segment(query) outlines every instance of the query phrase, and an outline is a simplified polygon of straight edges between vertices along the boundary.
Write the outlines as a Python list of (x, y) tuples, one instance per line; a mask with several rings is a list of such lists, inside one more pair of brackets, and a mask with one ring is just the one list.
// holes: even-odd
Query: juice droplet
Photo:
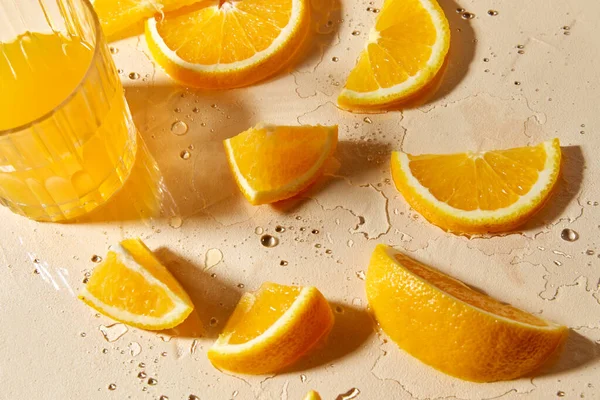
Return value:
[(492, 16), (496, 16), (498, 15), (498, 11), (494, 10), (488, 10), (488, 15)]
[(153, 386), (157, 384), (159, 382), (154, 378), (149, 378), (147, 382), (148, 382), (149, 385)]
[(281, 233), (285, 231), (285, 228), (281, 226), (276, 226), (275, 231), (279, 233)]
[(193, 395), (189, 395), (188, 400), (200, 400), (200, 398), (192, 394)]
[(570, 26), (563, 26), (562, 29), (565, 30), (570, 30)]
[(302, 374), (300, 376), (301, 382), (305, 382), (307, 378), (306, 375)]
[(124, 73), (124, 70), (122, 69), (118, 69), (117, 72), (120, 76), (121, 75)]
[(588, 249), (586, 252), (587, 255), (591, 255), (590, 256), (595, 254), (594, 250)]
[(86, 337), (86, 333), (85, 332), (81, 332), (80, 335), (82, 337)]
[(143, 368), (146, 366), (145, 363), (141, 362), (138, 364), (138, 367)]
[(337, 400), (350, 400), (355, 398), (360, 394), (360, 390), (356, 388), (353, 388), (348, 391), (337, 396), (336, 399)]
[(518, 50), (518, 54), (523, 54), (526, 52), (523, 50)]
[(236, 286), (239, 288), (243, 288), (242, 289), (246, 286), (244, 284), (240, 283)]
[(218, 319), (214, 317), (212, 317), (209, 321), (209, 325), (212, 326), (216, 326), (218, 323)]
[(284, 260), (281, 260), (280, 262), (280, 266), (286, 266), (288, 265), (288, 261)]
[(176, 135), (179, 136), (185, 135), (188, 131), (189, 127), (188, 126), (184, 121), (178, 120), (171, 125), (171, 132)]
[(126, 325), (120, 323), (116, 323), (108, 326), (100, 325), (99, 329), (107, 342), (113, 342), (121, 338), (124, 334), (128, 332), (128, 329)]
[(365, 272), (362, 270), (358, 271), (356, 273), (357, 278), (362, 279), (360, 280), (365, 280), (366, 278)]
[(182, 150), (180, 154), (180, 158), (184, 160), (189, 160), (191, 156), (191, 153), (189, 151), (185, 150)]
[(279, 241), (276, 237), (267, 234), (262, 236), (261, 236), (260, 240), (261, 244), (265, 247), (270, 247), (268, 248), (274, 247), (278, 245)]
[(113, 54), (117, 54), (119, 51), (119, 49), (115, 47), (111, 46), (109, 48), (110, 53)]
[(520, 45), (515, 46), (519, 49), (524, 49), (524, 45), (519, 44)]
[(102, 261), (102, 257), (97, 255), (93, 255), (91, 258), (91, 261), (95, 263), (98, 263)]
[(102, 353), (105, 354), (109, 353), (108, 352), (108, 349), (104, 348), (103, 350), (102, 348)]
[(183, 219), (182, 218), (178, 216), (175, 216), (170, 219), (169, 224), (172, 228), (177, 229), (181, 227), (183, 223)]
[(315, 229), (314, 229), (310, 232), (313, 234), (319, 234), (320, 233), (319, 230)]
[(137, 377), (140, 379), (144, 379), (148, 376), (147, 375), (144, 371), (142, 371), (138, 373)]
[(223, 257), (223, 256), (222, 252), (218, 249), (214, 248), (210, 248), (207, 252), (205, 256), (205, 269), (209, 269), (215, 266), (220, 263)]
[(132, 72), (127, 76), (132, 80), (136, 80), (140, 78), (140, 75), (136, 72)]
[(521, 86), (521, 82), (519, 81), (515, 81), (514, 84), (515, 85), (519, 86), (520, 84)]
[(179, 113), (181, 112), (181, 109), (178, 107), (177, 106), (174, 110), (174, 112)]
[(324, 252), (327, 254), (332, 254), (332, 250), (330, 249), (328, 249)]
[(347, 246), (349, 247), (353, 247), (354, 244), (353, 239), (352, 241), (351, 239), (347, 241)]
[(354, 36), (356, 36), (360, 35), (360, 31), (356, 30), (352, 32), (353, 37)]
[(372, 124), (372, 120), (368, 117), (365, 117), (363, 120), (364, 122), (368, 124)]
[(112, 383), (108, 385), (108, 389), (112, 391), (116, 390), (117, 387), (116, 384)]
[(334, 62), (338, 62), (339, 60), (339, 58), (337, 57), (332, 57), (332, 61)]
[(475, 14), (468, 12), (463, 12), (461, 15), (462, 18), (466, 20), (469, 20), (474, 18), (475, 16)]
[(483, 61), (485, 62), (489, 62), (489, 58), (484, 58)]
[(573, 242), (579, 239), (579, 234), (575, 231), (568, 228), (566, 228), (561, 231), (561, 239), (569, 242)]
[(565, 392), (563, 391), (558, 391), (557, 394), (558, 397), (563, 397), (565, 396)]
[(159, 398), (159, 400), (169, 400), (169, 397), (165, 395), (161, 395)]
[(456, 13), (460, 13), (459, 14), (464, 12), (466, 10), (463, 8), (457, 8), (456, 11)]
[(199, 113), (200, 109), (198, 107), (194, 107), (192, 110), (192, 112), (197, 113)]

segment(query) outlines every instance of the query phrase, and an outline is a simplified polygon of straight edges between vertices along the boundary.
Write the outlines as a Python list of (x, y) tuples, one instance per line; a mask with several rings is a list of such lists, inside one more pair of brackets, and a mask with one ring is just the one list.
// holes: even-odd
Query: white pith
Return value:
[[(147, 28), (156, 45), (158, 46), (162, 53), (166, 55), (169, 60), (186, 70), (208, 73), (228, 72), (245, 69), (262, 61), (270, 57), (277, 52), (297, 29), (301, 21), (303, 5), (303, 0), (292, 0), (292, 9), (290, 19), (288, 23), (280, 32), (276, 39), (265, 49), (254, 54), (252, 57), (231, 63), (224, 64), (220, 63), (208, 65), (193, 63), (184, 60), (174, 51), (168, 47), (160, 35), (157, 28), (157, 21), (155, 17), (151, 18), (147, 20)], [(237, 12), (243, 12), (235, 7), (235, 3), (225, 3), (217, 12), (225, 13), (234, 11)], [(218, 3), (209, 7), (219, 8)]]
[(85, 285), (81, 291), (80, 295), (99, 309), (104, 311), (105, 313), (122, 321), (132, 321), (138, 324), (150, 326), (155, 326), (165, 324), (172, 320), (180, 318), (181, 314), (191, 307), (184, 302), (172, 292), (170, 288), (151, 274), (136, 261), (120, 244), (113, 251), (122, 264), (129, 269), (142, 275), (147, 282), (151, 285), (155, 285), (163, 289), (176, 306), (166, 314), (159, 317), (153, 317), (135, 314), (130, 312), (104, 303), (98, 299), (88, 291)]
[[(444, 46), (444, 40), (441, 39), (445, 36), (443, 27), (445, 16), (440, 13), (431, 0), (420, 0), (421, 4), (428, 12), (431, 17), (436, 30), (436, 41), (432, 47), (431, 55), (425, 67), (402, 83), (386, 88), (380, 88), (376, 90), (367, 92), (360, 92), (345, 88), (341, 91), (340, 98), (350, 98), (367, 102), (379, 102), (381, 98), (388, 97), (405, 91), (410, 88), (423, 79), (423, 75), (427, 74), (431, 74), (431, 65), (441, 65), (446, 53), (441, 51)], [(374, 27), (370, 32), (368, 41), (366, 47), (371, 43), (376, 43), (380, 37), (380, 33)]]
[[(543, 170), (539, 172), (538, 179), (528, 192), (520, 197), (517, 201), (507, 207), (495, 210), (463, 210), (453, 207), (446, 203), (439, 200), (412, 175), (409, 164), (410, 162), (408, 154), (400, 152), (394, 152), (393, 156), (399, 164), (401, 169), (406, 177), (408, 186), (412, 187), (424, 200), (433, 205), (445, 214), (465, 220), (472, 221), (491, 220), (489, 219), (499, 220), (511, 216), (520, 214), (522, 210), (529, 209), (535, 202), (534, 200), (552, 183), (553, 177), (557, 167), (555, 164), (557, 157), (557, 150), (553, 145), (553, 141), (547, 141), (542, 143), (546, 152), (546, 158)], [(471, 157), (476, 158), (481, 157), (482, 153), (474, 153)]]

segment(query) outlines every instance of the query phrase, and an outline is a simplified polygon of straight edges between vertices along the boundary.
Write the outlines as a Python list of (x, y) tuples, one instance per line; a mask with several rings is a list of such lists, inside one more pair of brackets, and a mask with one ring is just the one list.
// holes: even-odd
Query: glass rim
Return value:
[(97, 13), (95, 11), (90, 0), (76, 0), (81, 2), (91, 14), (93, 29), (94, 27), (95, 44), (92, 56), (84, 74), (81, 79), (70, 93), (57, 105), (50, 110), (39, 117), (27, 123), (11, 128), (2, 130), (0, 128), (0, 137), (26, 130), (52, 117), (57, 112), (65, 107), (75, 96), (88, 78), (99, 54), (99, 44), (103, 34)]

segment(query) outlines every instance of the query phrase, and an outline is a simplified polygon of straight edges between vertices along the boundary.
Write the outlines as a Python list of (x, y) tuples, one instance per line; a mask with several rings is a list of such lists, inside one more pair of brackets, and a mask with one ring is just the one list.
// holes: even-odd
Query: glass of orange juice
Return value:
[(130, 173), (137, 150), (137, 133), (124, 97), (123, 89), (97, 18), (88, 0), (0, 0), (0, 202), (15, 212), (39, 221), (58, 221), (71, 219), (87, 213), (105, 202), (120, 189)]

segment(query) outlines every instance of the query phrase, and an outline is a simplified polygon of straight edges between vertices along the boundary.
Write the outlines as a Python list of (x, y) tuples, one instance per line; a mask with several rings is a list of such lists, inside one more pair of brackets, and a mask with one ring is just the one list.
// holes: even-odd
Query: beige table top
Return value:
[[(600, 398), (600, 264), (598, 244), (600, 187), (596, 181), (600, 167), (594, 155), (600, 145), (600, 51), (598, 29), (600, 3), (596, 1), (440, 1), (451, 23), (452, 41), (447, 67), (438, 91), (422, 103), (397, 112), (367, 116), (343, 112), (335, 107), (335, 99), (377, 16), (366, 7), (380, 7), (382, 2), (313, 0), (318, 27), (310, 51), (288, 71), (254, 87), (217, 93), (189, 90), (175, 84), (151, 61), (143, 38), (130, 38), (113, 44), (132, 113), (149, 150), (161, 168), (172, 199), (161, 217), (141, 216), (133, 194), (145, 183), (125, 191), (99, 214), (75, 224), (44, 224), (26, 220), (1, 208), (0, 277), (0, 383), (0, 399), (159, 399), (187, 399), (191, 393), (204, 399), (301, 399), (309, 389), (319, 390), (324, 399), (334, 399), (356, 387), (359, 399), (501, 398), (505, 399)], [(362, 275), (375, 244), (389, 243), (500, 299), (571, 327), (570, 339), (559, 362), (540, 376), (490, 384), (467, 383), (444, 375), (420, 363), (377, 334), (367, 312)], [(547, 207), (518, 233), (488, 238), (466, 238), (446, 234), (412, 212), (390, 182), (388, 154), (394, 148), (416, 153), (490, 149), (531, 144), (559, 136), (566, 157), (560, 188)], [(253, 290), (264, 281), (317, 286), (333, 304), (343, 307), (327, 345), (284, 373), (274, 376), (252, 377), (226, 375), (213, 368), (205, 355), (243, 290)], [(298, 199), (276, 206), (250, 207), (240, 195), (226, 167), (221, 141), (261, 121), (284, 124), (340, 124), (339, 170)], [(174, 331), (157, 334), (114, 324), (75, 299), (85, 274), (93, 269), (92, 255), (105, 255), (110, 244), (138, 235), (165, 260), (193, 298), (205, 333), (199, 336), (198, 320)], [(280, 244), (270, 249), (259, 244), (262, 232), (277, 236)], [(173, 135), (171, 125), (178, 119), (190, 125), (186, 135)], [(580, 238), (572, 243), (560, 239), (563, 228), (575, 229)], [(476, 16), (464, 21), (456, 11), (461, 6)], [(489, 8), (499, 11), (497, 16), (488, 15)], [(275, 233), (277, 225), (285, 227), (285, 232)], [(179, 156), (188, 148), (190, 159)], [(137, 378), (142, 370), (148, 378)]]

